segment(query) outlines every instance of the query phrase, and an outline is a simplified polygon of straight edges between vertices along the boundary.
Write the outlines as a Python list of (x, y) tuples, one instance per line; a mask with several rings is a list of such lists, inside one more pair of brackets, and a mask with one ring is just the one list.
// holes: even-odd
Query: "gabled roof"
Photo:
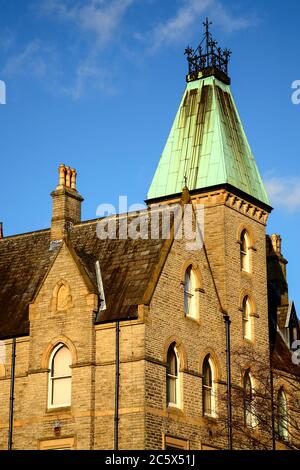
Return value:
[[(157, 268), (166, 257), (167, 251), (170, 247), (170, 240), (165, 240), (158, 236), (154, 239), (121, 240), (117, 239), (100, 240), (97, 236), (96, 230), (98, 221), (95, 220), (74, 225), (67, 243), (78, 266), (86, 280), (93, 288), (94, 293), (98, 291), (95, 265), (96, 261), (100, 262), (107, 307), (99, 316), (99, 321), (103, 322), (137, 317), (137, 306), (149, 300), (149, 282), (155, 278)], [(0, 239), (0, 338), (29, 334), (28, 309), (57, 255), (63, 242), (50, 242), (50, 230), (43, 231)], [(136, 214), (129, 215), (128, 224), (132, 221)], [(116, 216), (117, 222), (120, 216)]]
[(292, 301), (290, 302), (289, 303), (288, 311), (287, 313), (285, 327), (288, 328), (294, 326), (296, 326), (298, 323), (298, 319), (296, 311), (294, 302)]
[(246, 136), (229, 87), (214, 76), (206, 77), (188, 83), (164, 150), (148, 193), (148, 200), (157, 199), (180, 193), (186, 176), (190, 191), (204, 189), (225, 184), (235, 187), (258, 201), (269, 206), (269, 200)]
[[(95, 265), (96, 261), (100, 262), (102, 278), (106, 302), (106, 309), (99, 316), (100, 322), (137, 317), (137, 306), (145, 302), (145, 295), (150, 281), (163, 253), (168, 240), (164, 240), (159, 237), (155, 239), (144, 239), (131, 240), (113, 239), (99, 240), (96, 232), (97, 220), (75, 226), (70, 236), (70, 240), (77, 254), (87, 268), (97, 287), (97, 282)], [(129, 216), (129, 224), (135, 216)]]
[(276, 335), (274, 345), (272, 346), (271, 357), (271, 362), (273, 367), (279, 371), (280, 371), (300, 377), (300, 365), (293, 364), (292, 357), (292, 353), (287, 346), (285, 342), (280, 333), (277, 332)]
[(29, 326), (28, 323), (28, 307), (54, 259), (61, 245), (58, 243), (50, 245), (50, 230), (21, 235), (5, 238), (0, 240), (0, 337), (9, 337), (27, 334)]
[(282, 329), (289, 328), (295, 326), (297, 326), (298, 322), (298, 319), (296, 311), (294, 302), (290, 300), (289, 304), (285, 305), (281, 305), (277, 307), (277, 323), (279, 328)]

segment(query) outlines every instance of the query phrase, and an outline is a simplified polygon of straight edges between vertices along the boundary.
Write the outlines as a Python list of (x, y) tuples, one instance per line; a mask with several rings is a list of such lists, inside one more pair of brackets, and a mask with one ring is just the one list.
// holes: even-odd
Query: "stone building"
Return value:
[[(52, 220), (50, 229), (0, 238), (0, 449), (180, 449), (277, 448), (298, 445), (297, 434), (290, 430), (287, 376), (297, 383), (298, 367), (292, 364), (291, 348), (299, 336), (299, 324), (294, 305), (289, 299), (286, 278), (286, 261), (281, 254), (281, 240), (278, 235), (266, 236), (266, 226), (271, 207), (233, 99), (227, 70), (229, 52), (216, 50), (207, 28), (206, 37), (209, 54), (187, 50), (189, 69), (186, 89), (148, 194), (147, 209), (138, 213), (123, 214), (103, 220), (81, 221), (81, 206), (83, 199), (77, 190), (76, 171), (64, 165), (59, 166), (59, 183), (52, 193)], [(269, 423), (263, 423), (260, 414), (261, 383), (257, 379), (258, 364), (265, 364), (265, 379), (272, 384), (272, 398), (264, 396), (263, 407), (270, 409)], [(193, 231), (199, 235), (202, 242), (194, 245), (185, 232), (180, 236), (181, 222), (188, 213)], [(142, 236), (124, 236), (124, 228), (130, 226), (135, 234), (140, 233), (144, 223), (146, 227)], [(100, 229), (109, 225), (115, 236), (100, 237)], [(282, 371), (282, 379), (272, 380), (272, 369)], [(170, 230), (166, 237), (165, 221), (170, 221)], [(293, 409), (293, 423), (299, 423)]]

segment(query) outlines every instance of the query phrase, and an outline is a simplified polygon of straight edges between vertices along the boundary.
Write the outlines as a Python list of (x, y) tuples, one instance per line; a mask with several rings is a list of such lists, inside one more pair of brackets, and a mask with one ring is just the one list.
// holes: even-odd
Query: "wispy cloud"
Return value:
[(92, 88), (95, 90), (99, 90), (108, 95), (116, 95), (117, 91), (109, 79), (109, 70), (99, 65), (94, 57), (89, 57), (78, 63), (75, 73), (75, 79), (73, 83), (67, 86), (60, 86), (59, 88), (60, 92), (71, 97), (76, 100), (81, 98), (84, 93)]
[[(180, 0), (179, 5), (175, 2), (166, 18), (151, 26), (153, 16), (143, 17), (143, 29), (141, 29), (140, 22), (132, 19), (128, 27), (126, 15), (130, 8), (135, 8), (138, 14), (139, 0), (32, 0), (31, 11), (36, 22), (53, 21), (54, 31), (64, 31), (64, 43), (58, 41), (59, 34), (49, 36), (50, 28), (46, 28), (47, 40), (34, 37), (8, 57), (2, 70), (9, 75), (24, 75), (42, 80), (46, 86), (56, 93), (63, 93), (76, 100), (92, 89), (115, 95), (116, 91), (111, 85), (114, 71), (118, 75), (121, 62), (127, 61), (138, 62), (137, 57), (147, 57), (147, 52), (152, 54), (172, 44), (191, 37), (206, 15), (210, 16), (216, 24), (221, 25), (225, 31), (232, 32), (250, 26), (252, 19), (247, 15), (233, 15), (223, 0)], [(160, 9), (161, 0), (143, 0), (149, 9)], [(7, 36), (8, 46), (14, 38)], [(140, 54), (143, 47), (145, 54)]]
[(165, 21), (155, 26), (151, 34), (152, 38), (150, 50), (154, 52), (159, 48), (181, 40), (189, 36), (190, 32), (194, 30), (195, 26), (200, 24), (204, 14), (208, 15), (213, 18), (214, 22), (228, 32), (233, 32), (238, 30), (247, 28), (255, 23), (257, 19), (252, 15), (238, 16), (234, 16), (224, 4), (219, 0), (184, 0), (183, 5), (177, 10), (175, 14)]
[(8, 76), (22, 75), (32, 76), (39, 79), (43, 79), (48, 76), (50, 70), (55, 68), (50, 66), (55, 62), (55, 50), (52, 46), (45, 43), (38, 39), (34, 39), (25, 46), (21, 51), (10, 56), (7, 60), (3, 68), (4, 74)]
[(0, 48), (2, 52), (5, 51), (6, 51), (14, 44), (15, 40), (15, 32), (10, 29), (6, 27), (6, 28), (3, 29), (0, 34)]
[(300, 210), (300, 177), (278, 177), (274, 176), (266, 179), (265, 182), (266, 188), (272, 205), (278, 208), (286, 211), (292, 213), (296, 212)]
[[(93, 89), (100, 90), (108, 94), (116, 94), (116, 91), (110, 83), (109, 74), (112, 73), (113, 65), (108, 68), (104, 59), (103, 61), (103, 53), (109, 42), (112, 46), (122, 34), (121, 24), (128, 9), (136, 0), (77, 0), (70, 2), (67, 0), (45, 0), (38, 5), (38, 10), (40, 17), (53, 19), (56, 22), (69, 25), (75, 29), (78, 45), (73, 44), (73, 48), (77, 48), (73, 73), (73, 83), (65, 84), (57, 84), (57, 91), (68, 95), (75, 99), (79, 99), (87, 90)], [(85, 42), (84, 55), (82, 53), (81, 47), (83, 42)]]
[(79, 28), (82, 32), (93, 33), (96, 37), (95, 47), (100, 47), (105, 45), (113, 36), (116, 32), (120, 23), (128, 9), (135, 0), (86, 0), (83, 2), (76, 1), (71, 4), (65, 0), (45, 0), (40, 6), (40, 12), (44, 14), (50, 15), (64, 22), (72, 23)]

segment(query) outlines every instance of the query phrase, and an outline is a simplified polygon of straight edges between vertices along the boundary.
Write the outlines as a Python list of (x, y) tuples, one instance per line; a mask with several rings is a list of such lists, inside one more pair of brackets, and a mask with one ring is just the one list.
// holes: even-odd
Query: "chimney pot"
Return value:
[(65, 166), (64, 164), (60, 164), (58, 171), (59, 175), (59, 186), (65, 186), (66, 175), (66, 171)]
[(3, 237), (3, 224), (4, 223), (0, 222), (0, 239), (4, 238)]
[(71, 188), (75, 190), (76, 190), (76, 180), (77, 174), (76, 169), (71, 169)]
[(66, 169), (66, 187), (70, 188), (71, 186), (71, 171), (70, 167), (67, 166)]
[(271, 241), (274, 252), (278, 255), (282, 255), (282, 241), (281, 236), (277, 234), (274, 234), (270, 236), (271, 240)]

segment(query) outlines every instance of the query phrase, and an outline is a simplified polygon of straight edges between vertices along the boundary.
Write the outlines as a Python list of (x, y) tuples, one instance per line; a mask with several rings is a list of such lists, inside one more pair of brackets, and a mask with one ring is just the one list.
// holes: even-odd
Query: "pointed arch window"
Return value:
[(244, 423), (246, 427), (250, 428), (254, 428), (257, 424), (257, 418), (255, 414), (254, 399), (254, 392), (251, 375), (249, 370), (245, 372), (244, 379), (243, 389), (244, 393)]
[(180, 388), (179, 379), (179, 359), (177, 351), (176, 344), (174, 343), (170, 345), (167, 356), (167, 406), (179, 406), (179, 386)]
[(196, 275), (191, 264), (187, 269), (185, 273), (184, 286), (184, 306), (185, 314), (193, 318), (197, 318), (197, 310), (196, 279)]
[(249, 273), (250, 271), (250, 252), (249, 248), (250, 244), (249, 241), (249, 236), (246, 230), (243, 230), (241, 234), (240, 243), (240, 253), (241, 267), (241, 271)]
[(242, 318), (243, 324), (243, 338), (245, 339), (252, 340), (253, 338), (252, 316), (251, 305), (250, 300), (248, 296), (246, 296), (243, 301), (243, 320)]
[(280, 389), (278, 393), (277, 401), (278, 417), (278, 434), (280, 438), (286, 441), (287, 441), (289, 437), (288, 426), (288, 417), (287, 402), (285, 393), (283, 389)]
[(71, 405), (71, 392), (72, 370), (71, 368), (72, 360), (71, 354), (68, 348), (63, 344), (59, 344), (53, 349), (49, 362), (49, 377), (48, 400), (48, 408), (65, 407)]
[(215, 382), (215, 378), (214, 365), (210, 355), (207, 355), (204, 360), (202, 373), (203, 375), (202, 389), (203, 411), (203, 415), (208, 416), (216, 416), (216, 405)]

